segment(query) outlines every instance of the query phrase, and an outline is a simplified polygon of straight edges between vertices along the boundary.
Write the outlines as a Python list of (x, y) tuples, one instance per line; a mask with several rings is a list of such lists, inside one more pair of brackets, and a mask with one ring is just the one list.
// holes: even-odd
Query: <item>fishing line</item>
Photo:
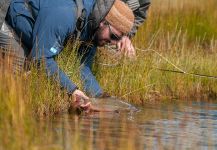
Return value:
[(151, 67), (154, 69), (158, 69), (156, 70), (167, 72), (173, 73), (177, 73), (181, 74), (190, 75), (192, 76), (204, 78), (217, 79), (217, 76), (207, 75), (205, 74), (193, 73), (185, 71), (179, 67), (177, 66), (165, 57), (155, 50), (151, 49), (144, 50), (137, 48), (136, 48), (137, 50), (144, 51), (153, 51), (155, 53), (168, 63), (172, 65), (173, 67), (177, 69), (178, 70), (163, 69), (165, 68)]
[(204, 74), (191, 73), (179, 71), (166, 69), (154, 67), (154, 69), (155, 69), (166, 72), (176, 73), (190, 75), (198, 77), (205, 78), (217, 79), (217, 76), (206, 75)]
[[(155, 67), (151, 67), (151, 68), (156, 69), (160, 71), (168, 72), (173, 73), (177, 73), (181, 74), (190, 75), (192, 76), (204, 78), (217, 79), (217, 76), (202, 74), (197, 73), (193, 73), (185, 71), (176, 65), (167, 58), (155, 50), (153, 49), (147, 48), (149, 49), (141, 49), (136, 47), (135, 49), (139, 51), (145, 52), (150, 51), (154, 52), (156, 54), (165, 61), (169, 64), (173, 66), (173, 67), (177, 69), (178, 70), (173, 70), (162, 68)], [(111, 67), (115, 67), (120, 64), (120, 61), (119, 63), (117, 59), (115, 64), (110, 64), (102, 63), (98, 62), (98, 64), (105, 66)], [(118, 50), (113, 50), (115, 49), (108, 46), (106, 48), (110, 51), (114, 52), (115, 53), (116, 51), (116, 54)]]

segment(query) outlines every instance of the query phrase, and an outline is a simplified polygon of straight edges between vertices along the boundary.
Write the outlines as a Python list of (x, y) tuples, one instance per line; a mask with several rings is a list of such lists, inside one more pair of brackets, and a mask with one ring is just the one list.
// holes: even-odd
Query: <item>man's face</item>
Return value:
[(123, 35), (123, 33), (122, 33), (116, 29), (108, 23), (106, 21), (102, 21), (104, 22), (101, 22), (99, 27), (95, 34), (95, 38), (94, 40), (97, 45), (101, 47), (101, 46), (105, 46), (104, 45), (109, 43), (115, 45), (120, 40)]

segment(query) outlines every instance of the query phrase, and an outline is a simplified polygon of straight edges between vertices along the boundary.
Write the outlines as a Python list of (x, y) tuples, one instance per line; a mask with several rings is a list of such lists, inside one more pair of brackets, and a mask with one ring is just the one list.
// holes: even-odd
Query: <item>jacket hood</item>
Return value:
[(115, 0), (96, 0), (96, 2), (93, 8), (93, 10), (91, 14), (89, 19), (92, 20), (92, 29), (94, 30), (98, 28), (100, 23), (106, 16), (110, 10), (112, 6), (113, 5)]

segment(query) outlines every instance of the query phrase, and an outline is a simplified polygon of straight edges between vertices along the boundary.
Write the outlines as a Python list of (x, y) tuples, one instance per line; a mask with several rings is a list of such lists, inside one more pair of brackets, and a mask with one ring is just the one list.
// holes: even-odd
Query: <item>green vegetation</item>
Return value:
[[(216, 8), (217, 2), (214, 0), (204, 1), (206, 0), (153, 0), (146, 24), (140, 28), (136, 36), (133, 40), (137, 51), (137, 59), (130, 61), (126, 58), (121, 58), (115, 54), (104, 49), (99, 50), (94, 67), (95, 72), (97, 77), (104, 89), (106, 91), (136, 104), (141, 104), (147, 100), (182, 99), (184, 100), (188, 98), (194, 99), (209, 98), (217, 99), (217, 79), (211, 79), (188, 75), (160, 71), (155, 68), (160, 68), (180, 71), (181, 70), (190, 73), (197, 73), (217, 76), (217, 27), (217, 12)], [(43, 149), (43, 145), (50, 145), (52, 147), (44, 147), (44, 149), (61, 149), (51, 145), (53, 135), (49, 133), (44, 133), (40, 128), (35, 126), (36, 122), (35, 118), (40, 118), (40, 116), (52, 116), (53, 114), (67, 110), (70, 104), (67, 94), (60, 92), (59, 87), (54, 84), (49, 80), (47, 80), (44, 74), (40, 70), (32, 69), (30, 74), (25, 74), (17, 76), (12, 75), (9, 69), (2, 69), (5, 67), (1, 68), (0, 83), (0, 145), (0, 149)], [(76, 47), (69, 45), (58, 59), (59, 63), (75, 82), (81, 87), (81, 83), (79, 79), (79, 61), (75, 56)], [(85, 141), (80, 140), (78, 135), (79, 131), (76, 135), (75, 149), (81, 149), (80, 145)], [(132, 144), (128, 149), (133, 149), (133, 136), (128, 141), (129, 145)], [(101, 65), (101, 63), (114, 64), (111, 66)], [(118, 149), (127, 149), (123, 146)], [(92, 144), (89, 140), (86, 144)], [(121, 142), (120, 145), (125, 145)]]
[[(179, 71), (183, 71), (189, 73), (194, 73), (217, 76), (217, 64), (216, 60), (217, 56), (217, 12), (215, 8), (217, 2), (212, 0), (206, 3), (204, 0), (196, 1), (197, 0), (190, 1), (177, 1), (165, 0), (167, 1), (154, 0), (152, 4), (146, 24), (140, 28), (134, 40), (134, 43), (137, 48), (137, 61), (130, 61), (124, 58), (118, 60), (118, 57), (112, 53), (108, 54), (105, 50), (101, 50), (97, 60), (102, 63), (117, 64), (118, 61), (118, 65), (111, 67), (101, 65), (96, 63), (96, 70), (98, 78), (106, 90), (130, 101), (139, 104), (147, 100), (160, 100), (169, 98), (184, 99), (189, 98), (193, 99), (216, 98), (217, 88), (217, 79), (206, 78), (195, 76), (161, 71), (155, 68), (167, 69)], [(112, 57), (101, 57), (105, 55), (109, 55)]]

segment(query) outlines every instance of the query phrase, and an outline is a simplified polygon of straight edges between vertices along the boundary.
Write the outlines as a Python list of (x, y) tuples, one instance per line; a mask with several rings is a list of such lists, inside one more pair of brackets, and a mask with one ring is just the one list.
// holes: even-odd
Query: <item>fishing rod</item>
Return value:
[(155, 67), (152, 68), (155, 69), (156, 69), (160, 71), (174, 73), (182, 74), (195, 76), (205, 78), (217, 79), (217, 76), (214, 76), (202, 74), (196, 73), (192, 73), (181, 71), (174, 70), (166, 69)]
[[(193, 76), (198, 77), (204, 78), (217, 79), (217, 76), (208, 75), (204, 74), (194, 73), (187, 72), (178, 67), (165, 57), (163, 55), (156, 51), (152, 49), (144, 49), (146, 50), (140, 49), (136, 47), (135, 49), (139, 50), (140, 51), (146, 52), (149, 51), (153, 51), (155, 53), (168, 63), (172, 65), (173, 67), (177, 69), (177, 70), (166, 69), (162, 68), (154, 67), (151, 68), (156, 69), (160, 71), (174, 73), (189, 75)], [(107, 45), (109, 46), (105, 47), (114, 53), (116, 53), (118, 51), (116, 47), (114, 47)], [(101, 65), (110, 66), (116, 66), (120, 63), (110, 64), (105, 64), (101, 63)]]
[(137, 50), (144, 51), (144, 52), (147, 51), (151, 51), (155, 53), (168, 63), (172, 65), (173, 67), (177, 69), (178, 70), (173, 70), (161, 68), (153, 67), (151, 68), (154, 68), (160, 71), (175, 73), (183, 74), (188, 75), (196, 76), (197, 77), (206, 78), (217, 79), (217, 76), (208, 75), (204, 74), (194, 73), (187, 72), (177, 66), (168, 59), (158, 52), (156, 50), (150, 49), (143, 50), (143, 49), (136, 48)]

